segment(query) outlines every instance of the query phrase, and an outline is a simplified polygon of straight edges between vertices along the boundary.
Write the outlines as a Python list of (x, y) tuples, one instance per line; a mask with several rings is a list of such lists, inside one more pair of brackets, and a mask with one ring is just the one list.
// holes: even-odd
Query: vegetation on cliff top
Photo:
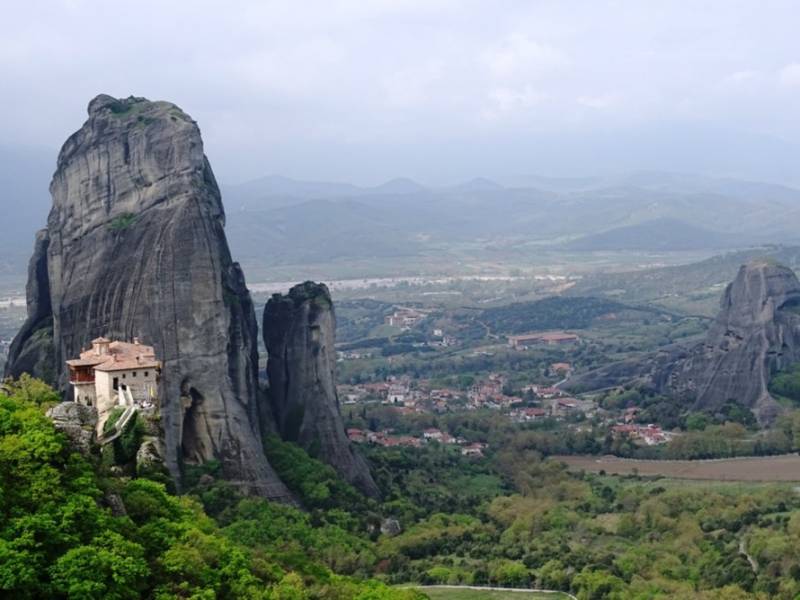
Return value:
[[(71, 450), (64, 435), (58, 432), (44, 414), (42, 405), (52, 401), (53, 393), (30, 379), (0, 395), (0, 590), (5, 597), (108, 599), (140, 598), (267, 598), (272, 599), (341, 598), (376, 599), (417, 597), (412, 590), (393, 590), (377, 582), (362, 582), (335, 574), (319, 557), (336, 553), (339, 540), (330, 530), (314, 528), (300, 511), (255, 499), (241, 500), (229, 510), (225, 527), (208, 516), (195, 498), (169, 495), (163, 485), (146, 479), (110, 478), (96, 459), (85, 457)], [(121, 500), (126, 514), (110, 509)]]
[[(673, 482), (665, 479), (568, 473), (560, 463), (542, 460), (535, 448), (536, 432), (523, 432), (491, 447), (486, 459), (474, 460), (438, 443), (425, 448), (370, 448), (367, 454), (385, 500), (363, 500), (334, 476), (330, 468), (291, 444), (267, 438), (267, 453), (282, 474), (306, 507), (307, 511), (254, 498), (241, 498), (230, 484), (218, 479), (212, 462), (194, 472), (187, 495), (174, 497), (162, 484), (145, 478), (121, 477), (97, 458), (75, 454), (42, 411), (57, 398), (47, 387), (27, 378), (0, 393), (0, 591), (18, 598), (191, 598), (348, 599), (417, 598), (417, 592), (387, 586), (398, 583), (533, 586), (570, 591), (582, 600), (608, 598), (795, 599), (800, 590), (800, 496), (790, 485), (753, 485)], [(380, 519), (397, 518), (402, 530), (394, 535), (380, 534)], [(462, 434), (481, 426), (470, 417)]]

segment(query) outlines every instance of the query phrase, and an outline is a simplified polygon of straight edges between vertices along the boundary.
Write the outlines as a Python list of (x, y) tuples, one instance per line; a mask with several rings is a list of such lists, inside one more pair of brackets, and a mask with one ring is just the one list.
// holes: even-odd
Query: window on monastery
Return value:
[(149, 372), (147, 371), (144, 372), (144, 377), (148, 377), (149, 376)]
[(133, 372), (132, 373), (132, 377), (136, 377), (137, 376), (137, 372), (135, 371)]

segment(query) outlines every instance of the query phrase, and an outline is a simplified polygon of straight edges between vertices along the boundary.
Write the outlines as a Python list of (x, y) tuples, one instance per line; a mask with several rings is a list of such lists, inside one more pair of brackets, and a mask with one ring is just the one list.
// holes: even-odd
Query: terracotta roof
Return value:
[(67, 360), (66, 363), (70, 366), (77, 367), (98, 365), (108, 360), (108, 356), (95, 356), (91, 358), (84, 358)]
[(91, 341), (92, 344), (101, 343), (109, 343), (112, 341), (109, 339), (101, 336)]
[(128, 360), (126, 361), (110, 361), (96, 367), (95, 368), (96, 371), (110, 372), (111, 371), (127, 370), (139, 368), (160, 368), (160, 362), (155, 360), (145, 361)]
[(161, 368), (161, 363), (155, 357), (154, 347), (141, 344), (107, 340), (106, 338), (98, 338), (91, 343), (109, 342), (108, 353), (103, 355), (97, 354), (93, 347), (80, 353), (80, 358), (66, 361), (69, 366), (77, 367), (84, 366), (93, 366), (94, 370), (106, 372), (142, 368)]

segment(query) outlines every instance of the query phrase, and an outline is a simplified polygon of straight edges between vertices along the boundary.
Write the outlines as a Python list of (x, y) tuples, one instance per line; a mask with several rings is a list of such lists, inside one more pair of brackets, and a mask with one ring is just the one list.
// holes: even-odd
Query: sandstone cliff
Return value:
[(37, 231), (34, 248), (34, 252), (29, 264), (26, 292), (28, 317), (11, 344), (5, 375), (17, 378), (23, 373), (28, 373), (52, 384), (56, 383), (58, 377), (53, 339), (53, 322), (50, 298), (47, 256), (49, 241), (48, 230)]
[[(53, 202), (46, 229), (38, 234), (29, 274), (28, 293), (29, 318), (12, 345), (6, 373), (14, 375), (27, 370), (65, 389), (64, 359), (76, 356), (96, 335), (128, 340), (136, 336), (153, 345), (162, 364), (161, 412), (167, 466), (177, 478), (183, 465), (219, 459), (225, 476), (247, 490), (280, 499), (289, 495), (264, 457), (260, 439), (257, 373), (257, 329), (254, 310), (239, 267), (231, 258), (223, 229), (224, 217), (219, 190), (206, 157), (197, 124), (176, 105), (133, 97), (119, 100), (103, 94), (90, 102), (88, 121), (64, 143), (50, 188)], [(56, 366), (48, 374), (45, 365)]]
[(761, 422), (769, 422), (777, 415), (780, 407), (770, 395), (767, 388), (771, 374), (800, 361), (800, 283), (790, 268), (765, 260), (757, 260), (741, 267), (736, 278), (727, 288), (722, 298), (720, 311), (708, 333), (704, 342), (692, 348), (685, 354), (655, 372), (654, 381), (656, 387), (692, 402), (695, 409), (714, 410), (731, 399), (752, 409)]
[(265, 306), (263, 324), (264, 341), (268, 352), (269, 399), (280, 435), (286, 440), (299, 443), (312, 455), (331, 464), (343, 477), (367, 494), (377, 495), (378, 491), (364, 460), (352, 447), (344, 431), (335, 384), (335, 314), (327, 286), (307, 282), (292, 288), (287, 295), (274, 294)]
[(780, 405), (769, 395), (768, 386), (771, 375), (800, 361), (800, 282), (789, 268), (767, 260), (755, 260), (741, 267), (734, 281), (728, 285), (722, 297), (720, 310), (702, 343), (691, 345), (672, 345), (644, 357), (618, 362), (572, 378), (563, 388), (576, 392), (600, 389), (635, 382), (663, 394), (683, 400), (689, 409), (713, 412), (731, 400), (751, 409), (761, 423), (770, 424), (780, 411)]

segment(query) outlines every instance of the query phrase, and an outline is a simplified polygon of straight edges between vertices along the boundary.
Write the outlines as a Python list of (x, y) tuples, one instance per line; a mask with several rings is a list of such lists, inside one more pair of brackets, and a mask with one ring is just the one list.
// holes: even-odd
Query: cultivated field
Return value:
[(768, 457), (753, 457), (707, 460), (640, 460), (626, 459), (610, 456), (555, 456), (551, 459), (561, 461), (567, 464), (570, 470), (581, 470), (592, 472), (604, 471), (608, 474), (626, 475), (659, 476), (680, 479), (757, 482), (800, 482), (800, 455), (791, 454)]
[(557, 592), (540, 592), (518, 589), (514, 590), (499, 588), (493, 588), (479, 589), (466, 587), (448, 586), (421, 586), (416, 589), (423, 592), (432, 600), (568, 600), (574, 596)]

